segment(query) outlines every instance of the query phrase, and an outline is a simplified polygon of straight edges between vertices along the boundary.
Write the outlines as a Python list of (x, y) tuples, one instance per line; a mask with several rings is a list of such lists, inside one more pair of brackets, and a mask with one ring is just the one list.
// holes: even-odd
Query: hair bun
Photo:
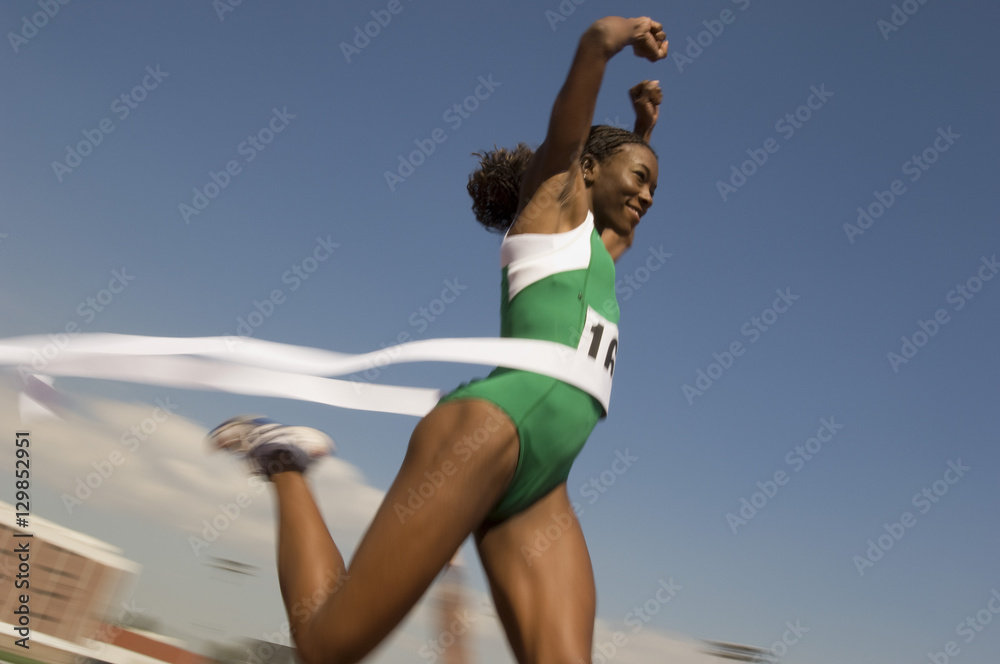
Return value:
[(511, 226), (518, 209), (520, 184), (528, 164), (534, 152), (526, 143), (521, 143), (513, 150), (498, 148), (482, 153), (474, 153), (480, 160), (479, 168), (469, 176), (467, 189), (473, 200), (472, 208), (478, 221), (490, 231), (504, 232)]

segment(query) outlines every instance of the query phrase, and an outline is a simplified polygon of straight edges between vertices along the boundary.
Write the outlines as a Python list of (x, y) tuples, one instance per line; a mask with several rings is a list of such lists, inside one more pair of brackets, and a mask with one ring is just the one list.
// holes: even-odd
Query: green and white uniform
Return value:
[[(522, 234), (505, 237), (501, 246), (502, 283), (501, 336), (558, 342), (588, 356), (613, 375), (618, 339), (619, 308), (615, 295), (615, 265), (595, 228), (590, 211), (584, 223), (570, 231), (554, 234)], [(522, 511), (567, 479), (572, 464), (599, 419), (606, 414), (600, 402), (592, 395), (557, 379), (531, 372), (498, 367), (485, 378), (462, 385), (441, 399), (441, 403), (460, 398), (485, 398), (505, 411), (517, 428), (521, 450), (511, 486), (486, 520), (496, 523)]]

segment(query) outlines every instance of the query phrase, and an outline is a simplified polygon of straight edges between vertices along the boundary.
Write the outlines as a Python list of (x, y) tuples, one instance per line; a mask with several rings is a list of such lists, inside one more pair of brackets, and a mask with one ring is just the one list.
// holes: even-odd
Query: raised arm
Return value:
[[(634, 133), (642, 137), (645, 142), (650, 142), (653, 129), (658, 119), (659, 107), (662, 101), (662, 90), (659, 85), (659, 81), (651, 81), (645, 80), (631, 88), (629, 92), (636, 115)], [(619, 235), (614, 229), (606, 228), (601, 233), (602, 241), (615, 262), (627, 251), (632, 244), (634, 237), (634, 228), (626, 235)]]
[(645, 142), (650, 142), (653, 129), (658, 119), (659, 109), (663, 96), (662, 90), (659, 85), (659, 81), (650, 81), (646, 80), (632, 87), (629, 92), (636, 115), (634, 133), (642, 137)]
[(567, 78), (554, 103), (545, 140), (534, 154), (521, 185), (520, 196), (522, 205), (532, 197), (540, 185), (555, 175), (568, 171), (575, 163), (590, 131), (597, 98), (607, 62), (627, 45), (632, 44), (636, 55), (655, 61), (665, 57), (667, 46), (662, 25), (647, 17), (635, 18), (607, 17), (594, 22), (582, 36)]

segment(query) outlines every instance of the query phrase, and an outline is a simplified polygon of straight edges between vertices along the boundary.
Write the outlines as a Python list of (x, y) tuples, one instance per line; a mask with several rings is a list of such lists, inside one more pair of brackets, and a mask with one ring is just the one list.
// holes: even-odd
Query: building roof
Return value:
[(52, 522), (33, 514), (29, 518), (29, 526), (26, 530), (16, 526), (16, 511), (13, 505), (0, 500), (0, 526), (6, 526), (13, 530), (30, 532), (36, 537), (49, 543), (113, 568), (136, 574), (141, 570), (141, 565), (122, 557), (122, 550), (98, 539)]

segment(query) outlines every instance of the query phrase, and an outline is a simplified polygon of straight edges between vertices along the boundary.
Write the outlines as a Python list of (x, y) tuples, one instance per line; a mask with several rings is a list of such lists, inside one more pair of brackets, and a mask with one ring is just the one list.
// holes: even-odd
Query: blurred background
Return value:
[[(652, 142), (661, 165), (656, 200), (617, 270), (621, 339), (612, 407), (574, 466), (568, 485), (591, 550), (598, 592), (594, 662), (710, 662), (725, 658), (825, 664), (846, 661), (995, 663), (1000, 652), (997, 422), (999, 265), (996, 7), (987, 3), (730, 1), (664, 3), (585, 0), (495, 2), (188, 0), (169, 3), (14, 0), (0, 6), (0, 82), (0, 338), (51, 334), (54, 350), (80, 333), (113, 332), (159, 336), (242, 336), (360, 354), (415, 339), (496, 336), (499, 322), (499, 238), (476, 225), (464, 187), (477, 150), (543, 141), (548, 115), (583, 30), (602, 15), (651, 16), (665, 25), (671, 55), (654, 64), (622, 51), (607, 68), (594, 122), (632, 127), (628, 88), (644, 79), (659, 80), (665, 96)], [(208, 428), (237, 413), (255, 412), (328, 431), (340, 454), (319, 466), (312, 480), (333, 535), (349, 557), (400, 464), (415, 418), (332, 408), (302, 402), (57, 376), (48, 392), (44, 357), (27, 370), (6, 366), (0, 391), (0, 470), (4, 488), (0, 658), (9, 661), (272, 661), (292, 656), (274, 568), (274, 517), (270, 493), (231, 459), (206, 454), (201, 442)], [(458, 569), (442, 579), (370, 661), (512, 662), (473, 548), (464, 545)], [(354, 380), (450, 389), (490, 367), (425, 363), (369, 369)], [(32, 533), (31, 651), (16, 646), (16, 534)], [(30, 514), (25, 528), (16, 522), (17, 433), (30, 439)]]

